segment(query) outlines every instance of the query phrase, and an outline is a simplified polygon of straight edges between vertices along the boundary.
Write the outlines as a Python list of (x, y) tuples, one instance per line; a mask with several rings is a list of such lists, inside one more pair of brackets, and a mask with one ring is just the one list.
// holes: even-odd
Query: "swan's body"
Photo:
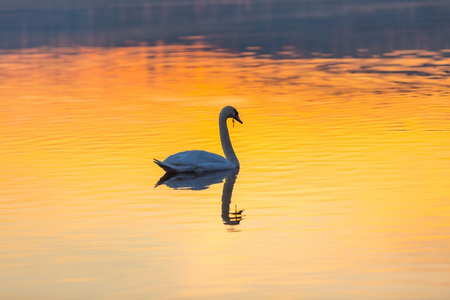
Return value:
[(155, 163), (169, 173), (176, 173), (195, 172), (199, 173), (203, 172), (223, 170), (231, 169), (239, 167), (239, 162), (233, 149), (231, 143), (227, 126), (227, 119), (231, 118), (243, 124), (236, 109), (230, 106), (226, 106), (221, 110), (219, 117), (219, 122), (220, 136), (223, 150), (226, 158), (219, 155), (201, 150), (196, 150), (186, 151), (174, 154), (161, 161), (154, 159)]
[(154, 160), (156, 164), (157, 164), (167, 172), (179, 173), (190, 172), (202, 172), (223, 170), (227, 169), (231, 169), (235, 167), (230, 161), (223, 157), (219, 155), (201, 150), (193, 150), (189, 151), (186, 151), (175, 154), (168, 157), (163, 161)]

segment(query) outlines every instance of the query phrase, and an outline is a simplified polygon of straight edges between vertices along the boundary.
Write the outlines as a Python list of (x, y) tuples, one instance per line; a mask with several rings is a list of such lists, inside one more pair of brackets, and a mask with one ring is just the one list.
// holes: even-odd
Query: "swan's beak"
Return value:
[(240, 116), (235, 116), (235, 118), (234, 119), (240, 123), (243, 124), (243, 123), (239, 117)]

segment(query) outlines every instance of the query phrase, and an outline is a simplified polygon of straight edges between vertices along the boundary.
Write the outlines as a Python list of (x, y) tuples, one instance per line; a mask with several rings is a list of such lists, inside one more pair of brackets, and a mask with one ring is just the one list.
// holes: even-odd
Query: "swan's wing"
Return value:
[(155, 160), (155, 162), (167, 172), (202, 172), (219, 170), (230, 169), (234, 167), (233, 164), (223, 157), (219, 155), (212, 153), (200, 150), (193, 150), (191, 151), (186, 151), (174, 154), (168, 157), (162, 162)]
[(190, 172), (194, 172), (196, 168), (195, 166), (189, 165), (174, 165), (169, 163), (158, 161), (160, 160), (154, 159), (154, 162), (159, 166), (165, 171), (169, 173), (177, 173)]
[(165, 163), (185, 165), (203, 163), (208, 162), (213, 163), (217, 162), (221, 162), (226, 159), (219, 155), (201, 150), (193, 150), (181, 152), (171, 155), (164, 160)]

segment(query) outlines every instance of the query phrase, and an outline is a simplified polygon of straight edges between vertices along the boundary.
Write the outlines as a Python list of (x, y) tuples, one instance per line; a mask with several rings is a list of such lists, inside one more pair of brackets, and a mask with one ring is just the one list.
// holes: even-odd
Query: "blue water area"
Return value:
[(208, 43), (231, 52), (242, 52), (250, 47), (259, 53), (283, 58), (285, 47), (293, 47), (295, 52), (302, 57), (325, 55), (329, 57), (365, 57), (387, 53), (396, 50), (418, 49), (434, 51), (450, 48), (450, 2), (445, 0), (438, 1), (338, 0), (322, 0), (318, 1), (300, 0), (208, 1), (170, 1), (166, 0), (152, 1), (139, 0), (129, 1), (65, 1), (47, 0), (38, 4), (33, 1), (24, 0), (7, 3), (0, 8), (0, 49), (11, 49), (50, 46), (55, 47), (91, 46), (106, 47), (162, 43), (193, 43), (197, 40), (189, 37), (203, 37)]

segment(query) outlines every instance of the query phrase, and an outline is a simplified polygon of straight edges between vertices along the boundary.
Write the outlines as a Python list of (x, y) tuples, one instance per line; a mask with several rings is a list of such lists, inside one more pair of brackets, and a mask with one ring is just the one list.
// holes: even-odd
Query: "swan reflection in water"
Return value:
[(224, 224), (229, 225), (239, 225), (243, 217), (243, 210), (239, 210), (235, 207), (234, 211), (230, 211), (230, 207), (233, 188), (239, 172), (239, 168), (224, 170), (212, 172), (198, 173), (167, 173), (156, 183), (155, 188), (163, 184), (173, 189), (203, 190), (208, 188), (211, 185), (219, 183), (225, 179), (222, 195), (222, 205), (221, 216)]

